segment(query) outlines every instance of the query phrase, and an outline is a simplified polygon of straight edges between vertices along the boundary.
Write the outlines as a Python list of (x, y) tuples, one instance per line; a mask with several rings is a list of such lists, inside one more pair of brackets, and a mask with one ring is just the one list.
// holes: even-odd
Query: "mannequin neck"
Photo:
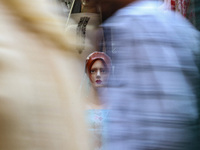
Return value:
[(89, 105), (89, 109), (102, 109), (104, 108), (103, 104), (104, 106), (103, 100), (102, 102), (101, 98), (106, 90), (106, 88), (104, 87), (98, 87), (98, 88), (91, 86), (91, 96), (90, 101), (88, 105)]

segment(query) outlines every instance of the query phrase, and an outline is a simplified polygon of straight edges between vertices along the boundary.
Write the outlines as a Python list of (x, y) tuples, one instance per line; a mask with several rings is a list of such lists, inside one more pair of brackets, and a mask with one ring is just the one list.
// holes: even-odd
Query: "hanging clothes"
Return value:
[[(66, 26), (66, 30), (68, 31), (75, 32), (77, 36), (76, 37), (76, 41), (74, 42), (78, 43), (77, 49), (77, 53), (79, 53), (82, 59), (84, 65), (85, 60), (89, 54), (95, 51), (104, 51), (102, 46), (101, 44), (103, 40), (103, 30), (100, 26), (101, 22), (101, 14), (100, 14), (97, 6), (93, 3), (88, 1), (87, 5), (84, 2), (83, 4), (81, 0), (74, 0), (71, 2), (73, 2), (71, 6), (71, 11)], [(95, 9), (92, 8), (97, 8)]]
[(98, 38), (102, 37), (102, 31), (100, 27), (99, 26), (101, 22), (100, 19), (101, 21), (100, 15), (95, 13), (73, 13), (75, 14), (71, 14), (71, 16), (66, 28), (66, 30), (69, 30), (76, 33), (77, 37), (76, 38), (76, 43), (78, 43), (77, 50), (77, 51), (81, 56), (81, 57), (85, 60), (88, 55), (94, 51), (99, 51), (99, 41), (102, 40)]
[(194, 25), (196, 24), (195, 9), (194, 4), (194, 0), (171, 0), (171, 9), (182, 14), (185, 17)]

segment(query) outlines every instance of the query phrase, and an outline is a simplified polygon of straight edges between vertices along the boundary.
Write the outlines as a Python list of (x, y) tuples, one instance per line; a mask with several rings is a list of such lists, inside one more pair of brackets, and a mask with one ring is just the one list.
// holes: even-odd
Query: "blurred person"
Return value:
[(102, 101), (101, 93), (106, 91), (107, 87), (107, 81), (111, 73), (111, 61), (109, 57), (103, 52), (93, 52), (87, 57), (85, 65), (85, 73), (87, 74), (90, 86), (89, 89), (88, 93), (89, 93), (87, 97), (90, 97), (90, 99), (87, 99), (87, 105), (86, 109), (88, 117), (89, 129), (91, 134), (92, 142), (93, 145), (95, 150), (103, 150), (104, 148), (104, 135), (106, 131), (105, 124), (108, 114), (108, 110), (106, 109), (105, 102)]
[(115, 67), (115, 78), (111, 77), (108, 91), (107, 100), (109, 107), (109, 114), (107, 128), (108, 128), (106, 150), (185, 150), (199, 150), (199, 107), (198, 109), (199, 100), (197, 94), (199, 91), (199, 73), (195, 61), (199, 62), (199, 33), (185, 18), (170, 11), (164, 11), (160, 9), (160, 1), (150, 0), (98, 0), (103, 16), (104, 22), (103, 26), (112, 30), (112, 40), (110, 41), (115, 50), (112, 58), (112, 62)]
[(85, 104), (81, 98), (77, 96), (77, 89), (80, 83), (80, 62), (79, 58), (75, 53), (75, 49), (73, 43), (74, 35), (68, 32), (68, 37), (64, 36), (62, 27), (63, 22), (60, 17), (52, 13), (53, 5), (47, 0), (35, 0), (31, 1), (23, 0), (0, 0), (0, 52), (0, 140), (0, 149), (3, 150), (75, 150), (89, 150), (88, 137), (85, 118), (84, 117), (84, 108)]

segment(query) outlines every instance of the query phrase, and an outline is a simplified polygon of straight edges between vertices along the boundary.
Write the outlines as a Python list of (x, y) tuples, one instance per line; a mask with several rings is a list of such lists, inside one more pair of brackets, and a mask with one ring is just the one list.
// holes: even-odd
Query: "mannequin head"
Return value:
[(111, 62), (110, 58), (105, 53), (101, 52), (94, 52), (88, 56), (86, 60), (86, 62), (85, 71), (88, 76), (93, 87), (98, 88), (98, 87), (102, 87), (106, 86), (108, 77), (109, 77), (110, 72)]

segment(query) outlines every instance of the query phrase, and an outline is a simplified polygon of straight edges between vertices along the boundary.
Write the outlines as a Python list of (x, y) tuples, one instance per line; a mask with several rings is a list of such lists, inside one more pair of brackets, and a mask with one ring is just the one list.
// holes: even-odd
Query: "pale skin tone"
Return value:
[(106, 85), (109, 73), (108, 72), (102, 61), (103, 60), (96, 60), (92, 66), (91, 68), (90, 77), (91, 82), (93, 86), (93, 87), (97, 88), (100, 87), (104, 87)]

